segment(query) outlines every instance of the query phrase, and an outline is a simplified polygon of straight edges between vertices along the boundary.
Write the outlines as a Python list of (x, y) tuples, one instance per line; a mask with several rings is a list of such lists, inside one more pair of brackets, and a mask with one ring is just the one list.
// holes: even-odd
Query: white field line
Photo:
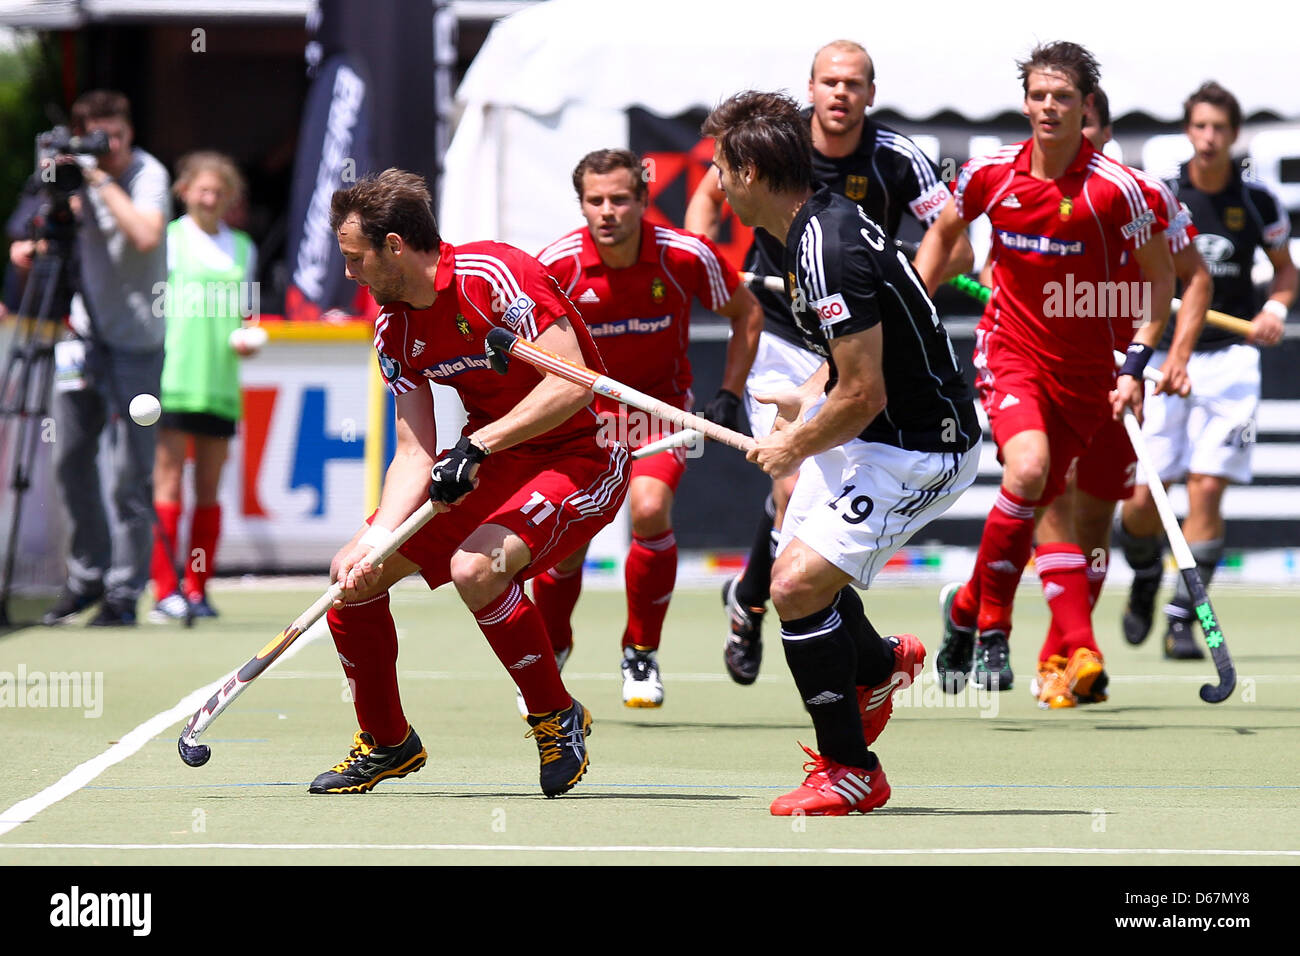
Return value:
[(1046, 847), (906, 848), (883, 849), (873, 848), (754, 847), (714, 846), (455, 844), (349, 844), (311, 843), (280, 844), (222, 843), (182, 844), (32, 843), (0, 843), (0, 849), (62, 850), (73, 849), (138, 851), (207, 850), (313, 851), (320, 850), (459, 852), (578, 853), (631, 853), (722, 854), (900, 856), (1027, 855), (1060, 854), (1091, 856), (1133, 856), (1146, 855), (1169, 856), (1281, 857), (1300, 857), (1300, 850), (1242, 849)]
[[(404, 680), (504, 681), (509, 678), (500, 671), (482, 672), (451, 672), (420, 670), (399, 670), (399, 679)], [(1203, 683), (1216, 680), (1215, 675), (1211, 672), (1198, 675), (1176, 675), (1168, 674), (1146, 675), (1111, 675), (1111, 683), (1157, 684), (1162, 683)], [(341, 671), (291, 670), (264, 676), (281, 680), (341, 680)], [(687, 682), (731, 682), (730, 677), (723, 673), (679, 673), (670, 671), (665, 674), (667, 680)], [(1238, 673), (1238, 683), (1249, 680), (1259, 683), (1300, 683), (1300, 674), (1265, 675), (1253, 676)], [(565, 680), (605, 680), (622, 679), (618, 672), (566, 673), (562, 674)], [(786, 676), (764, 675), (758, 680), (774, 682), (786, 680)], [(923, 678), (928, 684), (932, 679), (932, 673), (927, 671)]]
[[(28, 821), (48, 807), (83, 788), (110, 767), (132, 756), (167, 728), (193, 714), (221, 685), (224, 676), (190, 693), (172, 707), (153, 716), (133, 729), (107, 750), (77, 766), (58, 781), (31, 797), (22, 800), (0, 813), (0, 837)], [(323, 617), (291, 645), (271, 666), (267, 673), (327, 631)]]

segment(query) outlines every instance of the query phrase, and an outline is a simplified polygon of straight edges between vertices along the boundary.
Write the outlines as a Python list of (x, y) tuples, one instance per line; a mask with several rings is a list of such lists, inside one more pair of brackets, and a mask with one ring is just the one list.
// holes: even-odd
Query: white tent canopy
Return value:
[(972, 121), (1019, 109), (1021, 97), (1015, 62), (1037, 43), (1066, 38), (1084, 44), (1097, 56), (1115, 117), (1139, 110), (1166, 121), (1180, 118), (1182, 101), (1203, 79), (1217, 78), (1236, 93), (1247, 115), (1264, 110), (1300, 119), (1300, 78), (1289, 3), (1253, 3), (1248, 16), (1236, 15), (1220, 2), (1190, 0), (1174, 7), (1108, 0), (1082, 5), (1032, 8), (943, 2), (920, 5), (832, 0), (661, 0), (651, 5), (605, 0), (550, 0), (497, 23), (457, 92), (463, 116), (447, 156), (441, 213), (445, 232), (453, 242), (493, 236), (532, 250), (577, 223), (576, 207), (567, 192), (567, 172), (588, 149), (627, 144), (626, 110), (635, 105), (666, 117), (711, 105), (741, 88), (784, 89), (803, 98), (813, 51), (835, 37), (855, 38), (869, 49), (877, 69), (876, 109), (889, 108), (917, 121), (949, 109)]

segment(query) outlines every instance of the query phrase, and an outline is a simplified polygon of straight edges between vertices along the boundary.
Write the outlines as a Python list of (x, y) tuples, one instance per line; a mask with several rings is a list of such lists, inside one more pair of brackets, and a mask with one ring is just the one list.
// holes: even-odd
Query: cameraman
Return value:
[[(137, 600), (148, 581), (154, 519), (152, 480), (155, 445), (154, 429), (134, 424), (126, 412), (132, 397), (140, 393), (159, 394), (165, 326), (162, 307), (154, 309), (155, 287), (167, 280), (165, 226), (170, 217), (170, 180), (166, 168), (151, 155), (134, 146), (129, 102), (120, 92), (94, 91), (82, 95), (72, 106), (72, 131), (79, 135), (101, 131), (108, 137), (108, 151), (83, 172), (85, 183), (74, 198), (78, 212), (79, 294), (73, 299), (70, 322), (80, 341), (63, 348), (58, 364), (61, 385), (54, 397), (56, 476), (71, 525), (67, 583), (42, 623), (58, 624), (103, 599), (92, 626), (134, 626)], [(109, 428), (112, 481), (111, 511), (105, 515), (98, 468), (100, 434)], [(15, 243), (10, 255), (17, 266), (32, 261), (33, 244)]]

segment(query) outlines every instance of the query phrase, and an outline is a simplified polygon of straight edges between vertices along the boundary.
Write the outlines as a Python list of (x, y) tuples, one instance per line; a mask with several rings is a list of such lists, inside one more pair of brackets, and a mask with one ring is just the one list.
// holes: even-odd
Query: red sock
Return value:
[(205, 593), (206, 582), (215, 568), (215, 555), (220, 531), (221, 509), (219, 504), (196, 507), (192, 518), (189, 559), (186, 564), (185, 585), (186, 596), (192, 598), (202, 597)]
[(1015, 593), (1032, 549), (1034, 526), (1034, 502), (1016, 496), (1002, 487), (984, 526), (973, 578), (978, 582), (966, 588), (978, 595), (979, 609), (976, 624), (980, 631), (1001, 631), (1009, 635)]
[(1103, 589), (1107, 574), (1107, 567), (1096, 568), (1090, 563), (1087, 569), (1087, 574), (1089, 586), (1090, 607), (1095, 608)]
[(625, 566), (625, 583), (628, 611), (628, 623), (622, 641), (622, 647), (635, 645), (641, 648), (656, 649), (660, 644), (663, 624), (675, 583), (677, 567), (677, 550), (674, 532), (670, 530), (651, 539), (633, 536)]
[(1051, 632), (1040, 653), (1040, 660), (1044, 661), (1053, 654), (1068, 658), (1076, 648), (1083, 646), (1099, 653), (1092, 630), (1087, 561), (1077, 545), (1065, 543), (1039, 545), (1036, 551), (1036, 567), (1050, 611), (1057, 626), (1055, 630), (1056, 639)]
[(353, 701), (360, 729), (370, 733), (378, 746), (390, 746), (401, 743), (407, 733), (408, 723), (403, 713), (397, 681), (396, 665), (398, 646), (396, 629), (389, 608), (389, 594), (385, 593), (367, 602), (346, 605), (340, 609), (331, 608), (327, 613), (327, 622), (352, 692)]
[(151, 562), (151, 574), (156, 602), (178, 590), (178, 580), (175, 569), (175, 545), (181, 511), (180, 502), (155, 502), (154, 506), (157, 518), (157, 523), (154, 534), (154, 544)]
[(532, 582), (532, 600), (542, 618), (553, 650), (558, 653), (572, 646), (573, 640), (571, 618), (581, 592), (583, 569), (580, 567), (570, 572), (562, 572), (554, 568), (534, 578)]
[[(1089, 561), (1086, 572), (1089, 590), (1089, 608), (1095, 609), (1107, 575), (1107, 570), (1105, 566), (1099, 568)], [(1059, 647), (1063, 636), (1058, 618), (1052, 614), (1044, 648)]]
[(520, 690), (531, 713), (537, 714), (566, 709), (571, 706), (572, 698), (564, 688), (541, 614), (516, 581), (511, 581), (510, 585), (502, 595), (475, 613), (475, 619), (496, 654)]

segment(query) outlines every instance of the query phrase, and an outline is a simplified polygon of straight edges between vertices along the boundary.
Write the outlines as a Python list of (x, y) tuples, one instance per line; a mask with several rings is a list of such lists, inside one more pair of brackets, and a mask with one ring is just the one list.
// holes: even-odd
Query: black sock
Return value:
[(846, 629), (853, 640), (857, 653), (856, 684), (863, 687), (873, 687), (887, 681), (892, 673), (895, 662), (893, 645), (879, 634), (866, 616), (860, 597), (852, 585), (847, 585), (838, 593), (834, 607), (839, 613)]
[[(1208, 590), (1215, 571), (1223, 555), (1224, 549), (1224, 539), (1190, 543), (1189, 548), (1196, 563), (1196, 570), (1204, 587)], [(1190, 595), (1181, 573), (1177, 579), (1175, 595), (1172, 600), (1172, 604), (1188, 610), (1188, 618), (1192, 604)]]
[(764, 608), (770, 597), (770, 584), (773, 555), (774, 503), (770, 494), (765, 502), (764, 513), (756, 530), (747, 565), (736, 587), (736, 597), (743, 604), (752, 608)]
[(1163, 573), (1162, 554), (1163, 535), (1135, 536), (1124, 527), (1121, 513), (1117, 512), (1112, 532), (1113, 543), (1122, 550), (1126, 560), (1138, 578), (1160, 577)]
[(833, 605), (804, 618), (782, 622), (783, 645), (787, 662), (815, 728), (819, 752), (825, 757), (848, 766), (871, 770), (876, 769), (877, 761), (867, 748), (863, 734), (854, 680), (857, 668), (857, 654), (853, 641)]

